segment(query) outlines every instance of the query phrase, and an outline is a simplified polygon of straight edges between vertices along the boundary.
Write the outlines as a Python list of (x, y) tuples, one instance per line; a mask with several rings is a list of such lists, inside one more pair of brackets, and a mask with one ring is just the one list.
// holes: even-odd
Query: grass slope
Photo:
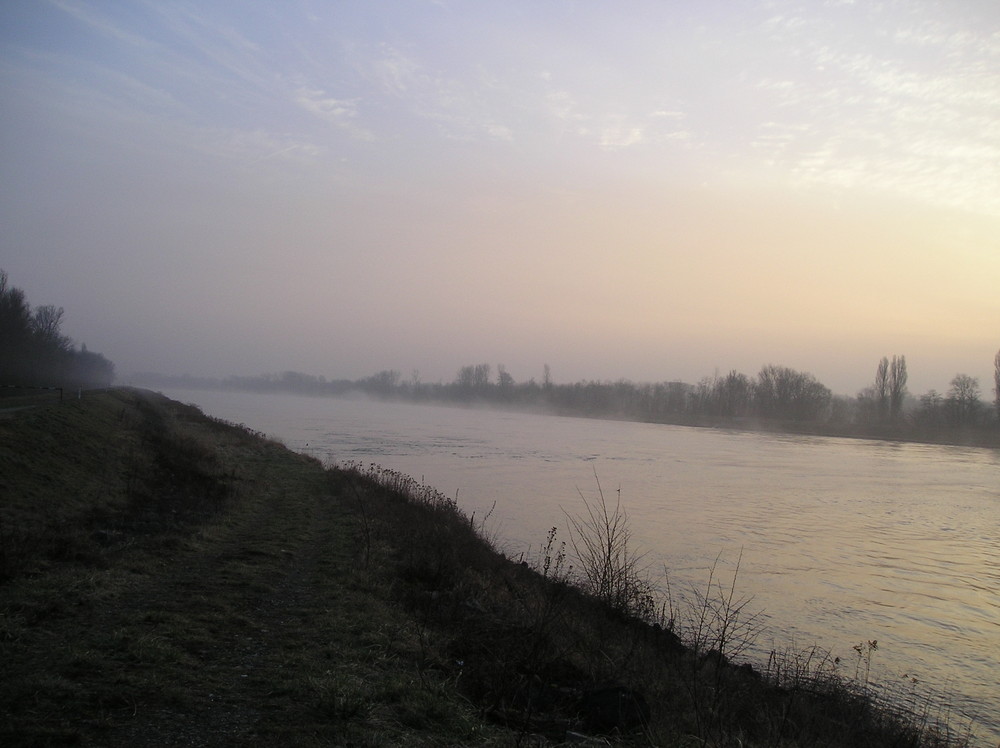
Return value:
[(471, 521), (443, 496), (400, 475), (370, 468), (329, 469), (247, 429), (207, 418), (196, 409), (144, 391), (118, 390), (11, 414), (0, 425), (0, 745), (553, 745), (567, 741), (675, 746), (914, 746), (951, 744), (946, 728), (924, 714), (904, 716), (877, 704), (839, 676), (829, 661), (785, 658), (765, 674), (729, 665), (720, 652), (686, 648), (672, 633), (604, 607), (571, 584), (557, 545), (534, 570), (496, 554)]
[(338, 482), (317, 463), (244, 430), (208, 420), (195, 410), (146, 393), (118, 391), (0, 420), (3, 585), (0, 589), (0, 705), (0, 742), (4, 744), (197, 745), (226, 744), (442, 744), (489, 741), (491, 733), (456, 694), (432, 695), (416, 684), (417, 637), (407, 612), (371, 591), (354, 571), (356, 519), (345, 507)]

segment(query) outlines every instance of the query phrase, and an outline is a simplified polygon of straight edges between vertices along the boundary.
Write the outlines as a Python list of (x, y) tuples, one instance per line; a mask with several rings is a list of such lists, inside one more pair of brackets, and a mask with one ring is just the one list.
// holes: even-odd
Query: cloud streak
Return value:
[[(1000, 276), (1000, 35), (987, 7), (971, 3), (864, 3), (769, 0), (726, 6), (710, 3), (543, 3), (403, 2), (250, 4), (236, 11), (219, 4), (53, 0), (0, 6), (0, 93), (6, 105), (0, 166), (9, 177), (0, 222), (10, 227), (11, 277), (20, 283), (49, 283), (43, 264), (71, 277), (88, 277), (101, 298), (116, 298), (94, 267), (129, 268), (127, 287), (113, 321), (92, 301), (50, 294), (69, 310), (76, 300), (98, 325), (153, 318), (169, 333), (204, 317), (204, 352), (187, 356), (193, 368), (215, 350), (239, 349), (254, 366), (317, 369), (324, 360), (344, 365), (337, 375), (364, 376), (372, 369), (420, 367), (431, 379), (484, 356), (530, 356), (581, 361), (613, 348), (617, 371), (577, 370), (559, 376), (690, 376), (670, 368), (687, 356), (696, 377), (715, 364), (752, 370), (788, 345), (803, 353), (799, 366), (832, 359), (850, 341), (864, 361), (900, 350), (893, 339), (933, 340), (936, 347), (987, 345), (1000, 310), (979, 279)], [(226, 341), (253, 341), (264, 327), (284, 342), (258, 355)], [(186, 310), (170, 309), (165, 277), (194, 299)], [(274, 307), (259, 306), (273, 283)], [(966, 272), (950, 259), (961, 246)], [(751, 362), (726, 358), (736, 348)], [(241, 318), (256, 326), (234, 333)], [(430, 329), (448, 343), (429, 343)]]
[(352, 100), (339, 99), (328, 96), (324, 91), (302, 87), (295, 91), (293, 98), (296, 104), (309, 113), (347, 132), (354, 138), (364, 141), (372, 141), (376, 138), (373, 133), (357, 124), (359, 114), (357, 102)]

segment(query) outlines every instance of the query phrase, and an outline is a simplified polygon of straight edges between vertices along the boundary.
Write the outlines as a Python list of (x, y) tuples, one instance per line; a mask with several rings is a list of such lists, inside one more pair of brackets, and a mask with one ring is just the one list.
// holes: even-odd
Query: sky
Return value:
[(63, 333), (112, 359), (122, 380), (142, 371), (217, 377), (294, 371), (353, 380), (390, 368), (425, 382), (451, 381), (463, 364), (503, 364), (516, 381), (541, 380), (547, 363), (554, 380), (694, 381), (735, 369), (752, 376), (767, 363), (809, 372), (838, 394), (852, 395), (872, 381), (881, 356), (906, 355), (911, 393), (945, 392), (957, 372), (979, 377), (984, 398), (992, 400), (993, 358), (1000, 347), (1000, 8), (994, 0), (675, 0), (571, 0), (169, 1), (5, 0), (0, 6), (0, 266), (31, 303), (65, 307)]

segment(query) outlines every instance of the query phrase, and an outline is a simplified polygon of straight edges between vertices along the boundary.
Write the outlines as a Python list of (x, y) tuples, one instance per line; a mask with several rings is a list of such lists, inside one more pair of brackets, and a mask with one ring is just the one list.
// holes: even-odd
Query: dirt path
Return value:
[[(89, 744), (166, 746), (170, 745), (351, 744), (376, 729), (399, 732), (378, 708), (375, 685), (397, 679), (409, 666), (388, 654), (378, 631), (405, 629), (410, 623), (382, 597), (373, 593), (357, 570), (355, 520), (341, 483), (314, 461), (214, 424), (157, 410), (145, 416), (128, 401), (115, 419), (140, 437), (149, 419), (176, 432), (177, 451), (229, 482), (233, 492), (221, 510), (192, 524), (181, 521), (177, 509), (158, 497), (158, 519), (131, 519), (105, 508), (83, 518), (48, 518), (45, 533), (76, 524), (53, 541), (24, 542), (25, 550), (72, 543), (55, 558), (25, 561), (25, 572), (0, 587), (0, 654), (4, 663), (0, 740), (5, 745)], [(154, 466), (159, 458), (134, 454), (154, 442), (122, 433), (117, 425), (100, 453), (107, 464)], [(188, 492), (205, 484), (205, 475), (183, 476), (177, 459), (170, 458), (173, 479)], [(68, 447), (60, 459), (90, 459)], [(175, 488), (174, 502), (197, 500)], [(48, 439), (60, 426), (55, 422), (40, 430)], [(133, 468), (122, 469), (129, 485), (135, 482)], [(27, 458), (15, 456), (8, 463), (16, 467)], [(157, 435), (156, 450), (170, 447)], [(21, 450), (24, 456), (42, 453), (35, 448)], [(4, 552), (12, 548), (8, 531)]]
[[(136, 697), (133, 719), (125, 719), (110, 735), (115, 743), (138, 745), (207, 745), (252, 743), (274, 728), (268, 714), (280, 705), (283, 712), (289, 705), (276, 688), (289, 678), (288, 669), (296, 653), (317, 652), (323, 644), (315, 623), (331, 605), (337, 605), (336, 578), (344, 576), (349, 560), (347, 530), (351, 521), (320, 477), (308, 491), (296, 486), (294, 495), (277, 483), (271, 487), (269, 500), (237, 518), (210, 542), (177, 559), (170, 570), (134, 595), (121, 610), (146, 610), (152, 619), (148, 636), (165, 639), (189, 654), (193, 661), (182, 703), (174, 704), (160, 692)], [(296, 662), (295, 679), (315, 670)], [(174, 616), (183, 618), (186, 625), (177, 627)]]

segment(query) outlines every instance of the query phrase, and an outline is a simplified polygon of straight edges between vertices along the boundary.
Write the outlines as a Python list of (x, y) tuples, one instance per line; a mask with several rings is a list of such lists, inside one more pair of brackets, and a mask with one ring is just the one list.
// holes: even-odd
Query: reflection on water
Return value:
[(566, 525), (564, 513), (580, 506), (580, 494), (596, 496), (598, 478), (607, 496), (620, 490), (637, 544), (648, 551), (652, 569), (668, 568), (672, 586), (702, 585), (720, 552), (720, 572), (731, 574), (742, 552), (738, 586), (773, 626), (760, 638), (763, 649), (819, 644), (849, 662), (854, 644), (875, 639), (880, 643), (873, 663), (882, 680), (935, 688), (961, 710), (977, 718), (978, 733), (991, 745), (1000, 740), (998, 657), (1000, 650), (1000, 566), (997, 555), (1000, 532), (1000, 453), (994, 450), (724, 431), (355, 400), (207, 392), (167, 392), (178, 400), (197, 403), (211, 414), (281, 437), (290, 447), (327, 461), (377, 463), (430, 484), (481, 517), (496, 500), (495, 521), (509, 553), (516, 555), (539, 548), (549, 527)]

